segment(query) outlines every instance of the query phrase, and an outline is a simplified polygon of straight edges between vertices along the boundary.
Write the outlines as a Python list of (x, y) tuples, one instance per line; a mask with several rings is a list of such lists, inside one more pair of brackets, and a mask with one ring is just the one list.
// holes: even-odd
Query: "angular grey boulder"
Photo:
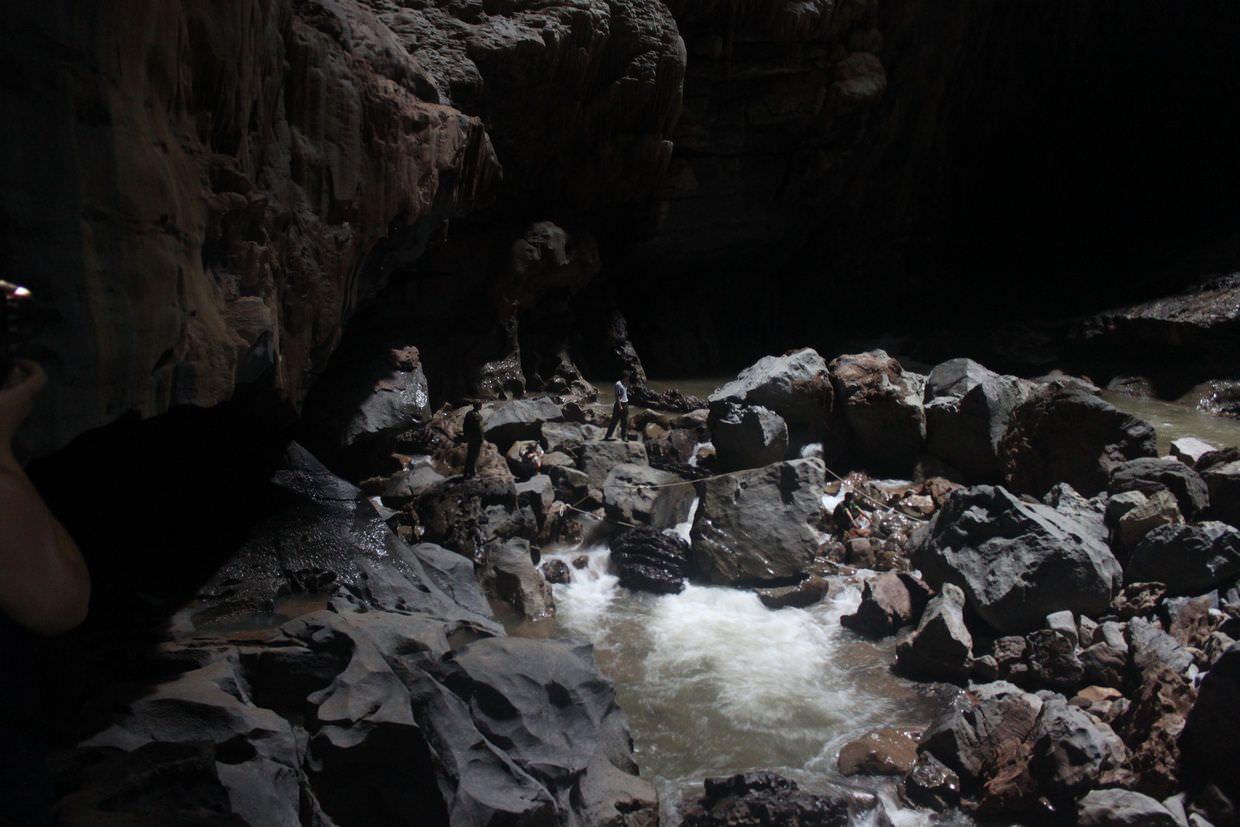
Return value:
[[(1201, 473), (1210, 493), (1212, 517), (1236, 527), (1240, 527), (1240, 459), (1207, 465)], [(1208, 456), (1203, 462), (1209, 463)]]
[(484, 414), (483, 429), (486, 440), (495, 443), (502, 455), (517, 440), (541, 440), (541, 425), (546, 422), (563, 421), (563, 413), (561, 407), (547, 396), (489, 404)]
[(1240, 576), (1240, 531), (1224, 523), (1211, 521), (1194, 525), (1182, 524), (1163, 525), (1149, 531), (1133, 550), (1125, 574), (1127, 582), (1160, 582), (1166, 585), (1170, 595), (1199, 595)]
[(988, 625), (1003, 633), (1023, 633), (1040, 627), (1048, 614), (1063, 610), (1094, 616), (1104, 613), (1122, 583), (1122, 570), (1109, 548), (1082, 525), (1048, 506), (1023, 502), (1002, 487), (978, 486), (953, 492), (935, 517), (916, 531), (909, 544), (910, 557), (932, 587), (951, 582), (962, 588), (970, 606)]
[(741, 405), (726, 401), (712, 403), (708, 423), (712, 442), (716, 450), (718, 471), (728, 471), (761, 467), (784, 459), (788, 451), (789, 437), (787, 424), (779, 415), (764, 407)]
[(1032, 384), (1013, 377), (999, 375), (968, 359), (954, 359), (936, 366), (928, 377), (925, 391), (926, 447), (928, 452), (951, 464), (965, 475), (964, 482), (977, 483), (999, 482), (1002, 477), (998, 447), (1013, 410), (1027, 398)]
[(1209, 494), (1206, 483), (1196, 471), (1181, 461), (1168, 457), (1146, 457), (1129, 461), (1116, 466), (1112, 472), (1108, 488), (1111, 494), (1133, 491), (1139, 491), (1150, 496), (1161, 490), (1170, 491), (1175, 497), (1180, 510), (1187, 519), (1192, 520), (1209, 507)]
[(825, 467), (819, 458), (810, 458), (779, 463), (699, 482), (701, 496), (691, 535), (694, 566), (700, 576), (715, 584), (757, 583), (798, 578), (806, 572), (820, 544), (821, 499), (825, 484)]
[(587, 475), (590, 488), (601, 491), (611, 470), (616, 466), (624, 463), (646, 465), (648, 461), (644, 445), (640, 442), (614, 441), (586, 442), (580, 446), (577, 457), (577, 468)]
[(623, 463), (611, 468), (603, 486), (603, 499), (608, 519), (622, 523), (644, 525), (661, 529), (674, 527), (688, 518), (696, 492), (693, 484), (672, 473), (637, 464)]
[(940, 594), (928, 602), (915, 632), (898, 646), (897, 661), (900, 671), (914, 678), (962, 683), (967, 680), (971, 666), (973, 640), (962, 618), (966, 599), (961, 589), (949, 583), (944, 585)]
[(1053, 696), (1045, 701), (1035, 729), (1032, 734), (1033, 752), (1030, 769), (1044, 793), (1052, 800), (1066, 804), (1085, 791), (1109, 782), (1113, 783), (1128, 757), (1128, 751), (1119, 736), (1106, 724), (1067, 702), (1062, 696)]
[(1018, 493), (1041, 496), (1056, 483), (1066, 482), (1088, 498), (1106, 489), (1112, 469), (1130, 459), (1157, 456), (1156, 432), (1149, 423), (1124, 413), (1095, 395), (1081, 390), (1053, 384), (1032, 395), (1013, 411), (999, 447), (1005, 484)]
[(709, 398), (710, 403), (736, 397), (747, 403), (762, 406), (778, 414), (791, 426), (812, 431), (824, 429), (831, 411), (834, 395), (825, 360), (813, 349), (806, 348), (781, 356), (767, 356), (743, 371), (732, 381), (714, 391)]
[(1157, 799), (1135, 791), (1120, 789), (1091, 790), (1079, 800), (1077, 807), (1077, 822), (1080, 827), (1184, 827)]

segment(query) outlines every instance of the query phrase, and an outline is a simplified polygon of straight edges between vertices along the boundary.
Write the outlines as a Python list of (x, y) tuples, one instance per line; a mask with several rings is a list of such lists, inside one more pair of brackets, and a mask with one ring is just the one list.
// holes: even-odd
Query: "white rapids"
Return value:
[[(880, 646), (857, 639), (838, 625), (840, 616), (854, 611), (861, 597), (857, 583), (844, 584), (834, 596), (808, 609), (767, 609), (753, 592), (690, 584), (678, 596), (629, 592), (608, 569), (609, 551), (603, 545), (548, 554), (569, 563), (573, 581), (555, 587), (560, 636), (592, 643), (601, 669), (616, 683), (620, 704), (630, 719), (642, 771), (658, 788), (666, 826), (679, 823), (678, 806), (685, 795), (700, 795), (702, 778), (766, 768), (790, 777), (809, 792), (826, 783), (850, 785), (878, 792), (897, 827), (931, 824), (926, 815), (898, 807), (891, 782), (842, 778), (834, 764), (841, 745), (878, 726), (927, 724), (942, 705), (940, 698), (890, 674), (892, 641)], [(571, 563), (584, 555), (587, 564), (578, 570)]]

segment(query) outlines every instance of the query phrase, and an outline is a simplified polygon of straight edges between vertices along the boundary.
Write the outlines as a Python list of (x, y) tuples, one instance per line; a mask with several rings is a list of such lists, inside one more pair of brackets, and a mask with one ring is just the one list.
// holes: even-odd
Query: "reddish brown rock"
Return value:
[(841, 773), (847, 776), (862, 774), (879, 775), (905, 775), (912, 770), (917, 760), (917, 746), (923, 730), (916, 728), (881, 728), (870, 732), (842, 747), (837, 762)]

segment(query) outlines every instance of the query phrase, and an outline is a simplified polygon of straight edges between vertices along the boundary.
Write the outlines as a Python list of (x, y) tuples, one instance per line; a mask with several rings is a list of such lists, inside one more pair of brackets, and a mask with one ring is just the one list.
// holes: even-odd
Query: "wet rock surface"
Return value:
[(619, 574), (620, 584), (628, 588), (657, 593), (675, 594), (682, 591), (686, 579), (691, 572), (690, 546), (680, 537), (657, 529), (641, 527), (627, 530), (611, 540), (612, 564)]

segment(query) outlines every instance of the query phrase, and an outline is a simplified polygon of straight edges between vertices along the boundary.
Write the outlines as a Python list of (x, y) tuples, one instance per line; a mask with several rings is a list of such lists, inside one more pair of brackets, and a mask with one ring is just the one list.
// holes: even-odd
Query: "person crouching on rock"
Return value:
[(629, 378), (629, 374), (625, 371), (616, 382), (614, 387), (615, 397), (611, 419), (604, 440), (611, 440), (618, 422), (619, 423), (622, 440), (627, 441), (628, 427), (627, 417), (628, 405), (628, 392), (625, 383)]
[(464, 474), (464, 478), (473, 478), (476, 474), (476, 466), (483, 440), (481, 405), (480, 400), (474, 400), (472, 410), (467, 413), (464, 420), (464, 434), (467, 445), (467, 451)]
[(39, 636), (57, 635), (73, 628), (85, 619), (91, 593), (88, 570), (74, 540), (49, 510), (15, 456), (11, 441), (46, 382), (46, 373), (34, 362), (18, 361), (0, 390), (0, 825), (51, 825), (49, 810), (53, 793), (45, 758), (33, 659)]

